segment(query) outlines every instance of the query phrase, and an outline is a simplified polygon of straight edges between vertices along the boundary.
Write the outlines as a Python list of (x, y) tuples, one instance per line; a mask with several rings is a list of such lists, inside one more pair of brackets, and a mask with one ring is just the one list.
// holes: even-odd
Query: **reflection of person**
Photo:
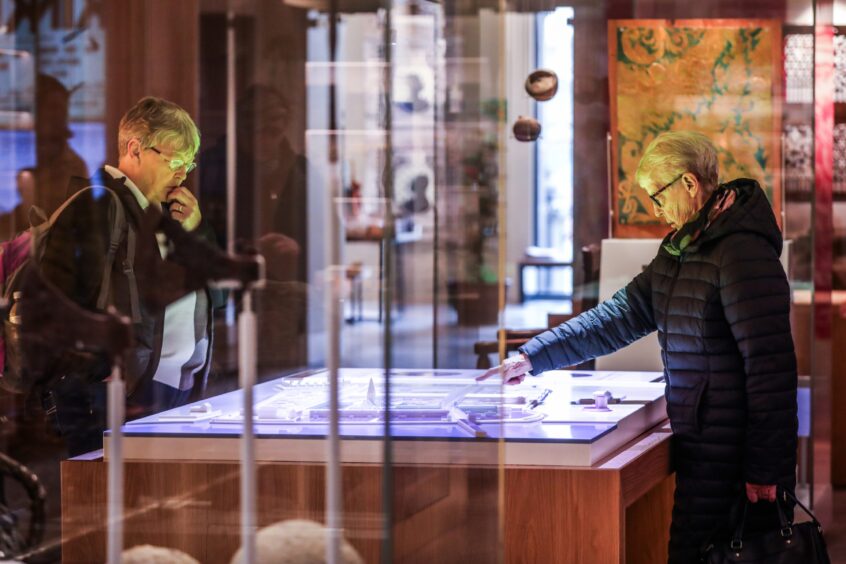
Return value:
[[(253, 85), (246, 90), (239, 99), (237, 110), (237, 149), (236, 166), (238, 191), (236, 205), (236, 239), (253, 242), (268, 234), (280, 234), (292, 240), (297, 248), (296, 270), (286, 272), (286, 280), (304, 280), (307, 237), (306, 197), (307, 165), (305, 157), (296, 153), (286, 135), (290, 116), (289, 104), (283, 95), (275, 89), (264, 85)], [(226, 211), (225, 138), (221, 140), (217, 145), (202, 155), (203, 168), (201, 181), (204, 189), (210, 196), (209, 218), (217, 233), (225, 233)], [(265, 257), (269, 264), (279, 257)], [(291, 257), (282, 257), (283, 262)]]
[(36, 80), (36, 123), (35, 121), (37, 167), (36, 172), (36, 182), (38, 189), (36, 203), (49, 215), (53, 213), (69, 195), (68, 184), (72, 177), (88, 177), (88, 169), (81, 157), (70, 147), (68, 140), (72, 135), (69, 126), (69, 102), (71, 94), (60, 81), (49, 75), (39, 74)]
[[(259, 343), (258, 364), (263, 369), (301, 366), (305, 361), (305, 293), (303, 285), (307, 280), (308, 227), (307, 200), (308, 165), (305, 157), (295, 151), (287, 136), (291, 110), (285, 96), (274, 88), (263, 85), (252, 85), (240, 96), (237, 107), (237, 150), (236, 161), (237, 185), (235, 238), (256, 248), (266, 261), (267, 285), (257, 296), (257, 314), (261, 339)], [(208, 216), (217, 233), (225, 233), (226, 215), (226, 141), (222, 138), (217, 145), (202, 155), (202, 189), (209, 202)]]
[[(520, 349), (522, 353), (480, 377), (484, 378), (501, 371), (507, 383), (520, 383), (528, 372), (535, 374), (572, 365), (612, 352), (658, 329), (665, 367), (667, 408), (673, 431), (676, 488), (669, 550), (671, 563), (698, 562), (698, 547), (717, 527), (728, 527), (730, 509), (744, 491), (750, 501), (775, 500), (776, 485), (792, 490), (795, 484), (797, 433), (797, 372), (789, 318), (790, 301), (789, 286), (779, 259), (783, 240), (767, 197), (756, 181), (742, 178), (718, 186), (717, 151), (706, 137), (692, 132), (662, 133), (646, 148), (635, 177), (653, 201), (656, 215), (674, 227), (649, 266), (609, 300), (567, 322), (532, 339)], [(774, 508), (751, 504), (746, 528), (754, 530), (779, 527)]]
[(399, 107), (405, 111), (411, 113), (418, 113), (425, 112), (431, 105), (425, 96), (423, 80), (416, 74), (410, 74), (405, 77), (407, 92), (408, 95), (406, 100), (395, 102)]
[(402, 210), (407, 214), (422, 213), (428, 210), (430, 206), (427, 196), (427, 190), (429, 182), (425, 175), (418, 175), (412, 180), (410, 185), (411, 191), (411, 197), (402, 203)]
[[(197, 378), (204, 378), (208, 371), (211, 347), (211, 296), (207, 291), (192, 292), (160, 311), (153, 311), (133, 295), (131, 277), (135, 276), (138, 286), (158, 284), (143, 273), (127, 267), (142, 246), (151, 246), (165, 258), (167, 251), (166, 240), (134, 238), (127, 234), (118, 250), (111, 272), (111, 299), (117, 310), (127, 315), (139, 313), (134, 320), (135, 347), (125, 366), (128, 400), (128, 414), (137, 416), (177, 406), (185, 402)], [(202, 216), (196, 198), (182, 184), (195, 165), (193, 161), (199, 147), (199, 132), (188, 114), (174, 103), (154, 97), (141, 98), (123, 117), (119, 127), (119, 162), (117, 167), (106, 166), (101, 175), (105, 184), (117, 194), (130, 224), (138, 234), (143, 211), (150, 206), (168, 205), (170, 215), (188, 231), (194, 231), (210, 239), (214, 237)], [(112, 198), (102, 196), (97, 199), (79, 198), (63, 211), (49, 232), (42, 264), (43, 274), (74, 301), (86, 308), (95, 309), (107, 253), (114, 203)], [(52, 387), (48, 401), (52, 402), (59, 428), (66, 437), (71, 455), (100, 447), (104, 425), (104, 379), (109, 373), (109, 367), (90, 363), (61, 365), (61, 376)]]
[(6, 213), (0, 215), (0, 240), (7, 240), (13, 238), (16, 234), (26, 230), (30, 227), (30, 223), (29, 214), (30, 210), (35, 203), (35, 195), (36, 191), (35, 180), (35, 169), (31, 168), (22, 168), (16, 176), (16, 186), (20, 201), (13, 209)]

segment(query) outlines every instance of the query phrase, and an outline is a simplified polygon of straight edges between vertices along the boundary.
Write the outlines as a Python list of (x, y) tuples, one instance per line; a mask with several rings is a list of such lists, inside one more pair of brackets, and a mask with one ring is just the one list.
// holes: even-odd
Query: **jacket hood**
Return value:
[(690, 251), (694, 251), (694, 247), (699, 247), (735, 233), (752, 233), (763, 237), (770, 243), (780, 256), (783, 244), (783, 237), (778, 225), (771, 205), (765, 193), (755, 179), (741, 178), (720, 185), (718, 189), (734, 189), (737, 193), (737, 198), (734, 204), (716, 219), (712, 225), (703, 233), (701, 240), (691, 245)]

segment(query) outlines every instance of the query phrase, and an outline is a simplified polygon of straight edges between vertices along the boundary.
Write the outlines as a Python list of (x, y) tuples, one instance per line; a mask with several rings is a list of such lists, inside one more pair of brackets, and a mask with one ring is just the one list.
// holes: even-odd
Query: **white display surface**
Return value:
[[(391, 427), (395, 463), (496, 464), (499, 445), (504, 445), (506, 465), (591, 466), (666, 418), (663, 384), (660, 373), (551, 371), (517, 386), (501, 387), (497, 381), (475, 382), (478, 370), (393, 370), (391, 382)], [(238, 461), (242, 418), (239, 407), (241, 391), (236, 391), (124, 424), (124, 450), (127, 460), (205, 460)], [(277, 379), (256, 386), (255, 430), (258, 461), (322, 463), (326, 458), (327, 372), (319, 371)], [(384, 371), (377, 369), (340, 369), (342, 461), (348, 463), (381, 463), (385, 415), (383, 386)], [(611, 392), (608, 409), (598, 409), (592, 404), (595, 393)], [(106, 458), (110, 455), (106, 436)]]
[[(616, 292), (624, 287), (651, 262), (658, 252), (662, 239), (603, 239), (601, 247), (601, 255), (599, 289), (599, 301), (601, 302), (611, 298)], [(599, 370), (630, 370), (663, 371), (663, 364), (656, 332), (655, 332), (612, 354), (597, 358), (594, 366)]]

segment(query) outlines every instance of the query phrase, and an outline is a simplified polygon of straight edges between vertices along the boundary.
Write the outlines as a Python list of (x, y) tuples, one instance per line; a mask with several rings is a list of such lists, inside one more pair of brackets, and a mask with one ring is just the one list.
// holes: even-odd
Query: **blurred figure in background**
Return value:
[(35, 203), (36, 189), (36, 169), (27, 167), (20, 170), (16, 176), (16, 187), (19, 198), (19, 202), (13, 209), (6, 213), (0, 215), (0, 241), (5, 241), (10, 239), (20, 232), (24, 231), (30, 227), (30, 210)]
[(35, 178), (38, 189), (36, 204), (44, 210), (49, 217), (67, 198), (69, 183), (72, 177), (88, 178), (89, 172), (84, 161), (70, 146), (68, 141), (73, 135), (69, 126), (69, 103), (72, 93), (57, 79), (49, 75), (39, 74), (36, 80), (35, 124), (37, 165)]
[[(258, 293), (256, 309), (259, 323), (258, 364), (263, 373), (277, 374), (279, 369), (302, 367), (306, 362), (306, 296), (308, 243), (307, 238), (307, 198), (308, 164), (306, 158), (294, 150), (287, 136), (291, 108), (285, 96), (275, 88), (259, 84), (248, 87), (238, 100), (236, 117), (237, 133), (236, 179), (237, 183), (235, 238), (238, 246), (254, 247), (264, 257), (267, 269), (267, 287)], [(218, 235), (226, 233), (226, 137), (202, 155), (201, 184), (210, 221)]]

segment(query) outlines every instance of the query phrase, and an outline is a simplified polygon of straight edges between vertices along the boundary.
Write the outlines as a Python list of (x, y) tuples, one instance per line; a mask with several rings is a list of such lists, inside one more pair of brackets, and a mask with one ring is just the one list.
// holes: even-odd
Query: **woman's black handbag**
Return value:
[[(707, 564), (761, 563), (772, 564), (831, 564), (823, 537), (821, 525), (812, 513), (790, 492), (780, 488), (775, 505), (778, 514), (780, 525), (779, 529), (745, 537), (744, 532), (748, 502), (745, 497), (742, 506), (742, 514), (736, 525), (731, 541), (711, 544), (704, 550), (703, 561)], [(789, 498), (810, 516), (811, 522), (793, 523), (787, 519), (783, 508)]]

